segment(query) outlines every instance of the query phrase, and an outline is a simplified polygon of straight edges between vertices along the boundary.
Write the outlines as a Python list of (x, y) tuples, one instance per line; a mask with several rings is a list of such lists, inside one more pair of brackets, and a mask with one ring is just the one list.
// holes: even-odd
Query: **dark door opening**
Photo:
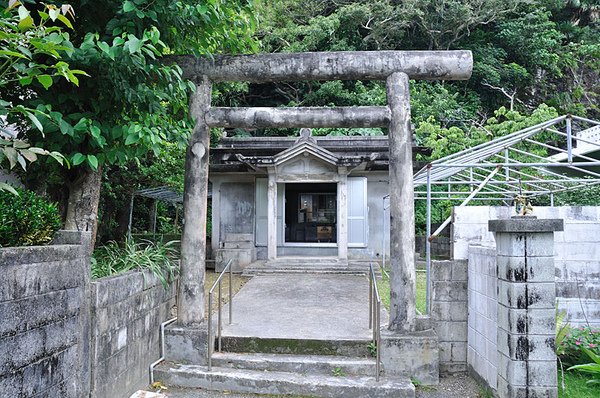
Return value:
[(333, 183), (287, 183), (285, 187), (285, 241), (292, 243), (337, 243), (337, 184)]

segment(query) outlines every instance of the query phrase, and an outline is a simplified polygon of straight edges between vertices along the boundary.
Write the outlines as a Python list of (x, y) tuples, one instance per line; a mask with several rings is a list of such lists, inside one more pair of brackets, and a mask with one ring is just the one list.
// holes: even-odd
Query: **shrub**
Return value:
[(562, 340), (558, 344), (557, 351), (560, 355), (563, 362), (570, 365), (574, 365), (583, 364), (589, 362), (589, 358), (582, 348), (589, 350), (597, 355), (600, 354), (600, 330), (588, 327), (581, 326), (576, 328), (571, 328)]
[(95, 250), (92, 260), (92, 278), (99, 278), (125, 272), (132, 270), (150, 270), (161, 282), (166, 288), (169, 281), (173, 280), (177, 276), (178, 270), (178, 252), (177, 247), (178, 241), (172, 241), (165, 243), (160, 242), (154, 243), (150, 241), (142, 241), (138, 243), (128, 239), (122, 247), (115, 242), (111, 242)]
[(61, 227), (62, 223), (56, 205), (48, 202), (43, 198), (30, 191), (18, 188), (18, 195), (5, 191), (0, 191), (0, 247), (17, 246), (26, 246), (44, 244), (50, 242), (55, 232)]

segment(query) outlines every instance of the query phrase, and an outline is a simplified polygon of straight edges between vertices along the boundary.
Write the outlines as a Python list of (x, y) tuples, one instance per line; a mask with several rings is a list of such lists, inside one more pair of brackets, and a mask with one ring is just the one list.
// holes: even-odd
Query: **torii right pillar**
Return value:
[(388, 329), (382, 332), (380, 352), (386, 375), (399, 375), (411, 377), (426, 385), (438, 384), (439, 380), (439, 352), (437, 335), (431, 326), (416, 317), (415, 227), (414, 214), (414, 197), (412, 155), (412, 139), (410, 107), (409, 78), (404, 72), (394, 72), (386, 80), (387, 99), (391, 115), (388, 131), (389, 142), (390, 214), (390, 316)]

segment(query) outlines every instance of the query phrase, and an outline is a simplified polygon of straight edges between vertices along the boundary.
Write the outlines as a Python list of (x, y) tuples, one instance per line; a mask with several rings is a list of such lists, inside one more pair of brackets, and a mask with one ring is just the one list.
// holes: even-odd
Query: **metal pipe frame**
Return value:
[(222, 352), (222, 279), (227, 271), (229, 274), (229, 298), (228, 302), (229, 308), (229, 325), (232, 325), (232, 305), (233, 301), (232, 290), (232, 269), (231, 265), (233, 260), (230, 259), (209, 291), (209, 296), (208, 301), (209, 305), (208, 312), (208, 340), (207, 361), (208, 371), (212, 371), (212, 354), (214, 351), (214, 347), (212, 321), (212, 313), (213, 295), (215, 288), (218, 288), (218, 308), (217, 315), (218, 317), (217, 324), (218, 351)]
[(166, 326), (172, 323), (177, 320), (177, 316), (173, 318), (168, 320), (160, 324), (160, 358), (156, 361), (149, 365), (149, 377), (150, 385), (154, 384), (154, 368), (164, 360), (165, 355), (164, 340), (165, 340), (164, 335), (164, 330)]
[(374, 263), (369, 263), (369, 329), (372, 329), (372, 343), (376, 349), (376, 373), (375, 377), (377, 382), (379, 382), (381, 370), (381, 361), (380, 357), (381, 353), (381, 338), (380, 334), (381, 330), (381, 299), (376, 282)]

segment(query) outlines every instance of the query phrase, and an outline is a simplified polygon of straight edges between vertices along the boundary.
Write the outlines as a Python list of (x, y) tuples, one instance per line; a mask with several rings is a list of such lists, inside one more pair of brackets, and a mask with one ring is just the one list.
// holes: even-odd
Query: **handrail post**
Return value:
[(218, 351), (221, 352), (222, 350), (222, 345), (221, 341), (222, 333), (222, 283), (223, 282), (219, 281), (218, 288)]
[(232, 270), (231, 263), (231, 259), (228, 264), (229, 270), (229, 319), (229, 325), (233, 324), (232, 323), (232, 305), (233, 301), (232, 288)]
[(381, 348), (380, 339), (380, 327), (381, 319), (380, 321), (381, 311), (380, 306), (382, 301), (378, 300), (376, 304), (377, 310), (377, 315), (376, 313), (377, 320), (376, 331), (377, 329), (376, 348), (376, 380), (378, 383), (380, 376), (380, 357), (381, 353), (380, 352)]
[(209, 303), (208, 316), (208, 344), (207, 357), (208, 371), (212, 371), (211, 361), (213, 344), (212, 339), (212, 311), (213, 295), (212, 290), (209, 294), (208, 305)]
[(373, 313), (373, 288), (372, 269), (372, 265), (370, 265), (369, 276), (369, 329), (373, 328), (372, 327), (373, 321), (372, 317)]

